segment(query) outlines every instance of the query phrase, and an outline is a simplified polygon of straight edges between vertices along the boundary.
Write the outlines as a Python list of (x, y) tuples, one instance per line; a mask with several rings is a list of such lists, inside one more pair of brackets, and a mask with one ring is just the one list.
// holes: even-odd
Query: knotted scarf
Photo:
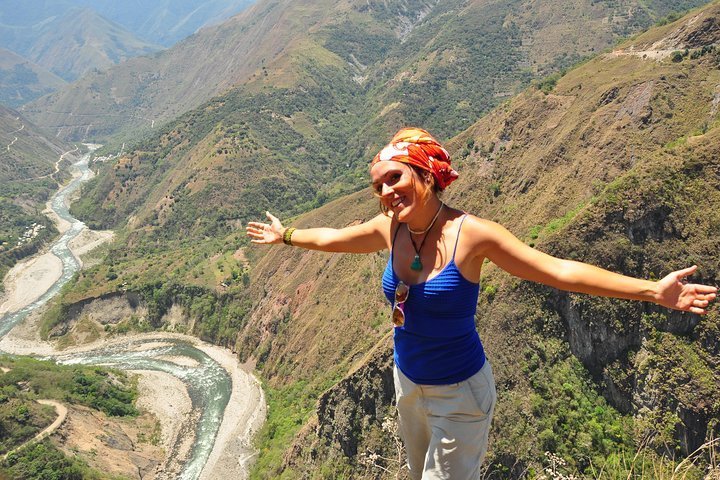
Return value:
[(392, 160), (416, 166), (431, 173), (435, 178), (439, 188), (443, 190), (458, 177), (458, 173), (450, 167), (450, 155), (427, 131), (417, 128), (404, 128), (397, 132), (389, 144), (380, 151), (371, 162), (371, 166), (380, 161)]

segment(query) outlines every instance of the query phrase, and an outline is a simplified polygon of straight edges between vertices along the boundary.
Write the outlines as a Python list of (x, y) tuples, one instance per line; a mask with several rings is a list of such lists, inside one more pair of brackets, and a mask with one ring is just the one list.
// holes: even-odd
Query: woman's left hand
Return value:
[(691, 312), (702, 315), (706, 313), (706, 309), (711, 301), (713, 301), (716, 297), (717, 288), (706, 285), (686, 283), (686, 278), (696, 271), (697, 266), (693, 266), (688, 268), (670, 273), (658, 282), (657, 303), (663, 306), (674, 309)]

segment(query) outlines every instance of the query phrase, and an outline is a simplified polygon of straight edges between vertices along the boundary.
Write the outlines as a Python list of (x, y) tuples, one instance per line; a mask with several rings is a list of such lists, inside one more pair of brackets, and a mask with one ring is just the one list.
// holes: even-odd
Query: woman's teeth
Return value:
[(396, 200), (391, 204), (392, 207), (396, 207), (400, 204), (403, 199), (404, 198), (400, 198)]

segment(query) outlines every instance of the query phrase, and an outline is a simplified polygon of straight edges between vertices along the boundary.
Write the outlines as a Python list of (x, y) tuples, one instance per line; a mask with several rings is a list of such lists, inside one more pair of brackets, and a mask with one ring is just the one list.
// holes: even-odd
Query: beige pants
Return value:
[(410, 477), (414, 480), (434, 480), (438, 479), (471, 480), (480, 479), (480, 468), (486, 454), (490, 424), (496, 400), (495, 384), (490, 364), (486, 361), (484, 366), (474, 375), (461, 383), (446, 385), (419, 385), (411, 381), (395, 365), (394, 376), (400, 435), (406, 447)]

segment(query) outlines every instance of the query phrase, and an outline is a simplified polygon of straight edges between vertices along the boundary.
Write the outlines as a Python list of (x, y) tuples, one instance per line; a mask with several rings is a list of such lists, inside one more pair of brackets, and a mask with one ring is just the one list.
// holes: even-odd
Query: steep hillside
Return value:
[(0, 106), (0, 147), (0, 157), (3, 161), (0, 165), (0, 183), (24, 180), (24, 181), (43, 176), (48, 176), (56, 171), (54, 166), (58, 156), (67, 148), (68, 144), (57, 140), (48, 138), (34, 125), (18, 112), (9, 108)]
[(67, 83), (64, 80), (40, 66), (8, 50), (0, 48), (0, 103), (12, 107), (16, 107), (56, 90)]
[[(4, 277), (6, 272), (18, 260), (36, 252), (56, 231), (51, 221), (41, 213), (47, 200), (57, 188), (57, 184), (67, 175), (65, 169), (72, 155), (77, 149), (55, 139), (49, 139), (31, 123), (16, 111), (0, 106), (0, 280)], [(65, 162), (61, 162), (61, 154), (68, 152), (64, 158)]]
[[(56, 130), (62, 138), (99, 138), (120, 132), (147, 130), (193, 108), (235, 86), (249, 83), (270, 86), (303, 85), (306, 80), (303, 70), (292, 67), (296, 54), (323, 59), (330, 55), (343, 62), (361, 92), (368, 92), (376, 119), (368, 126), (368, 136), (386, 133), (384, 125), (408, 121), (428, 123), (445, 135), (454, 135), (471, 124), (480, 115), (528, 84), (536, 74), (552, 71), (611, 45), (613, 40), (648, 24), (669, 12), (674, 2), (593, 2), (581, 0), (556, 17), (555, 1), (515, 2), (407, 0), (388, 2), (345, 2), (283, 2), (262, 1), (222, 25), (207, 28), (156, 57), (133, 60), (111, 70), (91, 75), (77, 84), (27, 106), (26, 111), (38, 125)], [(562, 53), (551, 54), (548, 45), (562, 45)], [(536, 18), (558, 18), (537, 25)], [(681, 7), (702, 4), (699, 0)], [(585, 35), (590, 30), (598, 35)]]

